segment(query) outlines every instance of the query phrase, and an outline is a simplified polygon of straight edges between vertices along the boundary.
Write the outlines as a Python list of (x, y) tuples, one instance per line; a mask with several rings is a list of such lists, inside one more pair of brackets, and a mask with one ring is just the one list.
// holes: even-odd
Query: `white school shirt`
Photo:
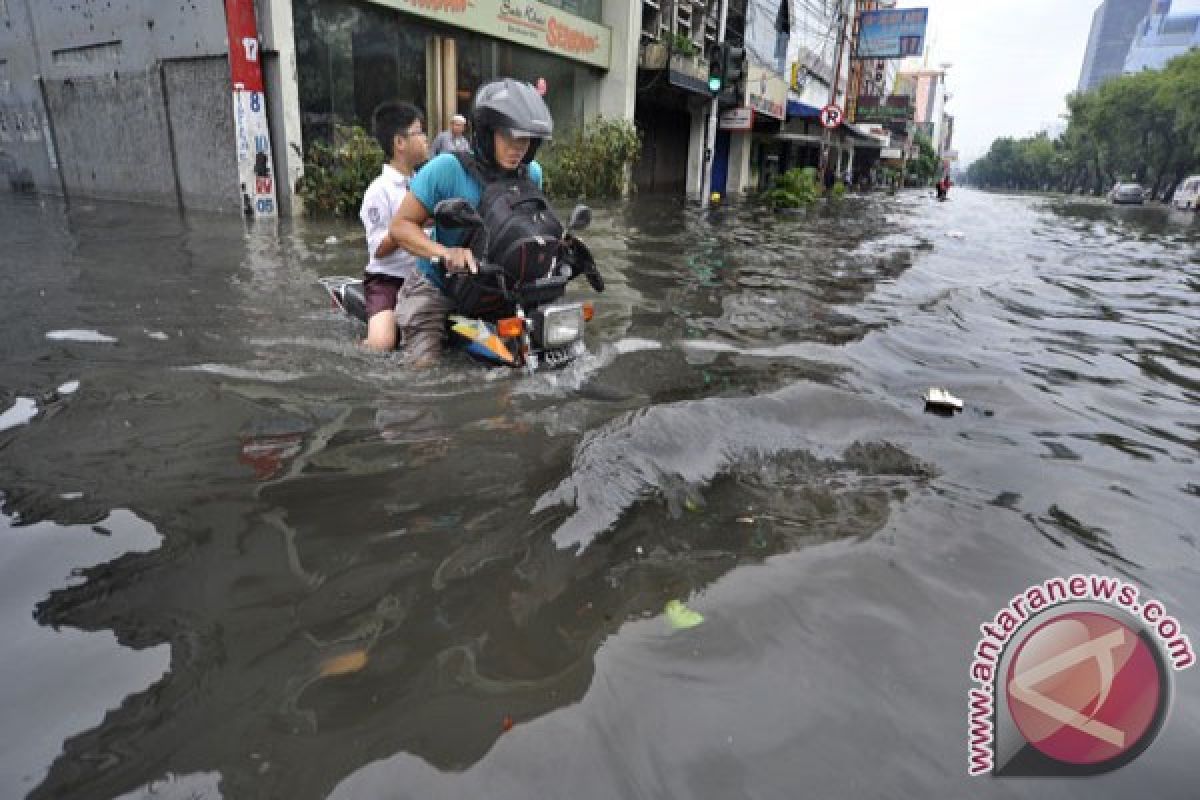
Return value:
[(409, 178), (403, 175), (389, 164), (385, 164), (380, 175), (374, 179), (364, 194), (359, 216), (366, 231), (369, 261), (365, 268), (365, 272), (382, 274), (405, 279), (411, 276), (416, 268), (416, 258), (401, 247), (382, 258), (377, 258), (374, 254), (387, 236), (389, 223), (399, 208), (404, 197), (408, 191)]

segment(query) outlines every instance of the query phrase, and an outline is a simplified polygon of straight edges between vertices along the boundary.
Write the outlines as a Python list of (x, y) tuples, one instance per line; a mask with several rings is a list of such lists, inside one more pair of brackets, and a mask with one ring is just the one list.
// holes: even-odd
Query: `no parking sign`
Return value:
[(828, 129), (832, 129), (836, 128), (842, 124), (844, 114), (842, 108), (835, 103), (831, 103), (822, 108), (820, 115), (820, 119), (822, 126)]

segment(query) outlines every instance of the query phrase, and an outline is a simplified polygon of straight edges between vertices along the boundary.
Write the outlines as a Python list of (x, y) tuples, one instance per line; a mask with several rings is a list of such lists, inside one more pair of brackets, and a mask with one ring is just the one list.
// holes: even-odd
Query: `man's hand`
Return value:
[(478, 270), (474, 255), (470, 249), (461, 247), (446, 248), (442, 258), (448, 272), (469, 272), (475, 274)]

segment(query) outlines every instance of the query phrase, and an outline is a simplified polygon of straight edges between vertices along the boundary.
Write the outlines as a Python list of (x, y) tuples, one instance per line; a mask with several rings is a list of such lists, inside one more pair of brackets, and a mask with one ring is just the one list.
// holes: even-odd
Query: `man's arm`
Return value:
[(409, 192), (404, 198), (399, 209), (393, 217), (388, 228), (389, 237), (406, 251), (417, 257), (430, 259), (439, 258), (445, 261), (448, 269), (475, 271), (475, 261), (470, 249), (460, 247), (450, 248), (435, 241), (426, 235), (423, 228), (430, 218), (429, 212), (413, 193)]

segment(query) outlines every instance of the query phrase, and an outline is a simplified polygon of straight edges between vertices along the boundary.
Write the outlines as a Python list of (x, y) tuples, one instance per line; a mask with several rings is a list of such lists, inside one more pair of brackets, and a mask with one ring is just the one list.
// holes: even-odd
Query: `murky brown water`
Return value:
[[(362, 238), (351, 225), (305, 223), (245, 229), (240, 221), (102, 204), (73, 206), (0, 194), (0, 273), (7, 312), (0, 335), (0, 796), (113, 798), (748, 797), (1194, 797), (1200, 697), (1197, 669), (1177, 674), (1173, 710), (1157, 742), (1129, 767), (1087, 782), (966, 778), (966, 691), (978, 626), (1025, 586), (1073, 571), (1123, 575), (1155, 596), (1200, 640), (1200, 468), (1200, 223), (1164, 211), (959, 192), (942, 205), (922, 194), (850, 200), (842, 213), (769, 219), (753, 209), (696, 210), (649, 198), (600, 212), (588, 237), (609, 282), (588, 337), (592, 355), (563, 373), (526, 378), (453, 360), (425, 374), (355, 349), (356, 327), (327, 308), (315, 279), (361, 269)], [(923, 413), (920, 393), (937, 384), (965, 398), (965, 412), (949, 418)], [(702, 626), (674, 631), (662, 611), (675, 598), (706, 617)]]

